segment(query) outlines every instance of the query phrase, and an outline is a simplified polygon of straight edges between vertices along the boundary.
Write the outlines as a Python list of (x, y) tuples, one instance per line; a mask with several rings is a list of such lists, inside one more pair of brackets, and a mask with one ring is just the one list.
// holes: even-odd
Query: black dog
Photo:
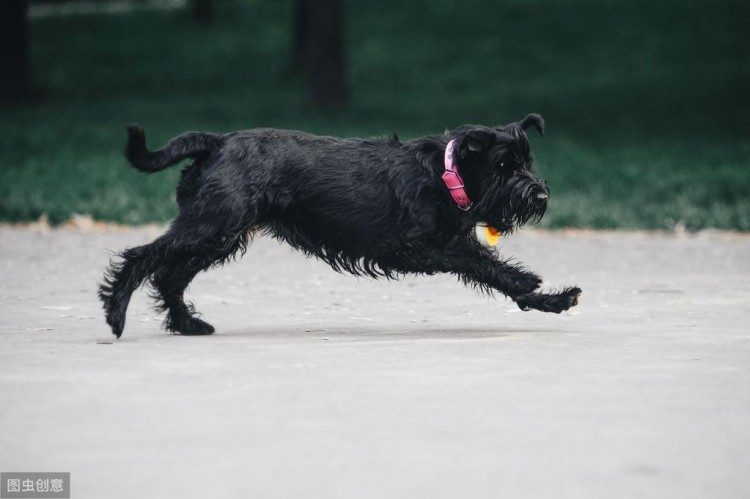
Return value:
[(260, 230), (328, 263), (334, 270), (389, 279), (405, 273), (429, 274), (452, 273), (468, 284), (489, 292), (496, 290), (513, 299), (520, 308), (559, 313), (577, 304), (580, 289), (574, 286), (552, 294), (536, 292), (542, 279), (517, 265), (502, 260), (476, 240), (472, 228), (483, 222), (506, 233), (523, 224), (540, 220), (546, 209), (549, 191), (544, 181), (535, 177), (526, 129), (533, 125), (543, 135), (544, 125), (541, 117), (533, 113), (521, 121), (501, 127), (464, 126), (440, 136), (430, 136), (401, 143), (397, 138), (368, 140), (332, 138), (272, 129), (258, 129), (221, 135), (194, 132), (180, 135), (156, 152), (146, 150), (144, 130), (137, 126), (128, 127), (127, 160), (140, 171), (154, 173), (189, 157), (194, 161), (184, 169), (177, 190), (179, 214), (166, 233), (149, 244), (125, 250), (107, 272), (98, 295), (104, 304), (107, 321), (116, 337), (121, 335), (131, 294), (148, 278), (161, 309), (167, 311), (166, 329), (186, 335), (212, 334), (214, 327), (198, 318), (191, 305), (183, 300), (183, 292), (197, 273), (245, 252), (250, 236)]

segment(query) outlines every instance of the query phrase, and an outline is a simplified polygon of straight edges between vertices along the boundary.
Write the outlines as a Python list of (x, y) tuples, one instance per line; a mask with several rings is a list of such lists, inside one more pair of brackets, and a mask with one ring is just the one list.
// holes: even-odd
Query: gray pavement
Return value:
[(0, 462), (1, 471), (70, 471), (74, 498), (289, 498), (748, 498), (750, 488), (750, 237), (712, 233), (687, 236), (526, 231), (502, 242), (501, 254), (513, 255), (546, 278), (546, 287), (580, 284), (584, 291), (580, 306), (560, 316), (518, 311), (510, 301), (481, 296), (446, 276), (407, 278), (397, 282), (379, 282), (340, 275), (272, 240), (258, 238), (242, 261), (198, 276), (189, 295), (218, 332), (210, 337), (180, 337), (164, 333), (144, 291), (136, 293), (122, 340), (111, 342), (94, 292), (110, 251), (151, 240), (158, 229), (90, 232), (0, 228)]

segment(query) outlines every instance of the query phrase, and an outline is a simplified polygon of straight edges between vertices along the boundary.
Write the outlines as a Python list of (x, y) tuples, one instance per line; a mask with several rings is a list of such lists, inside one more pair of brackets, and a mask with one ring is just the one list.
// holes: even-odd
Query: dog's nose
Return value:
[(535, 208), (540, 209), (540, 210), (545, 208), (549, 195), (545, 192), (538, 192), (533, 196), (533, 201)]

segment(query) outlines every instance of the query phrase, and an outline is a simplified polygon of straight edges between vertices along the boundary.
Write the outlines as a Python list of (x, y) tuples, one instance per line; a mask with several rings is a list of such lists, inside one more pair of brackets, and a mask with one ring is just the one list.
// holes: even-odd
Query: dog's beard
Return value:
[(539, 223), (546, 212), (547, 202), (541, 203), (535, 197), (540, 193), (548, 194), (547, 188), (532, 177), (524, 175), (522, 176), (515, 176), (499, 181), (488, 190), (477, 208), (482, 212), (486, 214), (483, 221), (504, 233), (508, 233), (525, 225)]

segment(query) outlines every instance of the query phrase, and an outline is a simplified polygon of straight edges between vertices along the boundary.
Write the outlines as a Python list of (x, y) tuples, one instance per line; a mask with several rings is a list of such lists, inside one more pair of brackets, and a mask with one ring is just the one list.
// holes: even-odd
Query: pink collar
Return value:
[(453, 156), (455, 145), (455, 140), (451, 140), (446, 147), (444, 159), (445, 171), (442, 176), (442, 179), (449, 191), (453, 199), (461, 210), (466, 211), (472, 207), (473, 203), (469, 198), (465, 190), (462, 178), (458, 172), (455, 164)]

